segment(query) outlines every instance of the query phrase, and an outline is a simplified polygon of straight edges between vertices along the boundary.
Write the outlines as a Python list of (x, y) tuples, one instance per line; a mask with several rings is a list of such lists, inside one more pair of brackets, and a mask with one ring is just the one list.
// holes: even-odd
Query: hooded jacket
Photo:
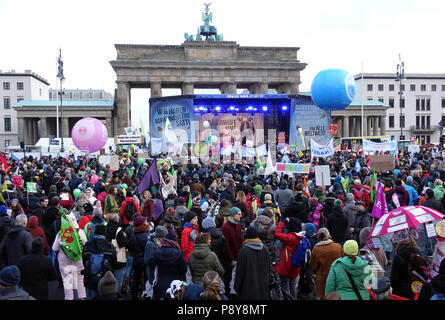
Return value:
[(243, 247), (238, 251), (234, 284), (234, 288), (237, 293), (240, 300), (269, 300), (270, 296), (269, 292), (270, 278), (270, 265), (271, 265), (269, 252), (266, 246), (262, 243), (260, 239), (256, 238), (257, 239), (245, 239)]
[(434, 191), (434, 195), (437, 201), (438, 200), (442, 200), (443, 197), (445, 192), (445, 187), (444, 189), (443, 185), (436, 185), (433, 190)]
[(347, 275), (346, 270), (351, 274), (357, 288), (363, 300), (370, 300), (370, 295), (365, 286), (371, 286), (372, 282), (372, 269), (368, 262), (357, 256), (354, 264), (352, 261), (347, 255), (334, 261), (331, 266), (326, 282), (325, 294), (335, 291), (339, 294), (342, 300), (359, 300)]
[[(157, 283), (154, 288), (153, 299), (156, 300), (165, 297), (166, 291), (170, 286), (170, 285), (173, 280), (180, 280), (185, 281), (187, 269), (187, 265), (177, 243), (167, 239), (163, 239), (161, 248), (157, 249), (148, 263), (151, 269), (154, 270), (157, 266)], [(153, 283), (154, 279), (149, 279), (150, 283)]]
[(264, 244), (268, 247), (269, 251), (271, 252), (274, 239), (274, 235), (276, 228), (276, 226), (271, 218), (263, 214), (262, 213), (253, 223), (253, 224), (256, 229), (258, 233), (258, 236)]
[(369, 213), (366, 209), (361, 211), (357, 211), (356, 216), (354, 222), (352, 226), (354, 229), (353, 235), (353, 239), (359, 243), (360, 243), (359, 235), (360, 235), (361, 230), (367, 227), (371, 226), (370, 217)]
[(391, 274), (390, 278), (391, 282), (391, 286), (395, 295), (401, 296), (405, 298), (413, 299), (414, 295), (411, 288), (412, 279), (409, 272), (409, 267), (408, 269), (411, 254), (419, 254), (419, 250), (415, 247), (408, 244), (402, 243), (397, 246), (391, 267)]
[(280, 240), (283, 244), (280, 253), (280, 258), (276, 266), (276, 272), (281, 276), (292, 278), (298, 277), (301, 267), (294, 267), (291, 262), (291, 256), (295, 251), (301, 239), (304, 238), (304, 234), (297, 234), (296, 232), (284, 233), (283, 232), (285, 225), (283, 221), (280, 221), (275, 231), (274, 235), (276, 239)]
[(42, 238), (44, 243), (43, 252), (44, 255), (48, 255), (49, 251), (48, 244), (44, 230), (39, 226), (38, 216), (31, 216), (28, 221), (28, 229), (31, 234), (33, 239), (34, 238), (40, 237)]
[(326, 226), (330, 233), (333, 241), (338, 243), (342, 243), (345, 241), (346, 237), (348, 221), (346, 216), (341, 208), (334, 207), (332, 213), (327, 218), (327, 224)]
[[(132, 197), (126, 197), (125, 201), (122, 203), (119, 214), (121, 216), (122, 222), (123, 225), (127, 225), (131, 223), (130, 222), (125, 216), (125, 208), (128, 202), (134, 202), (134, 203), (136, 210), (135, 214), (136, 213), (140, 214), (140, 210), (138, 202)], [(105, 202), (107, 202), (107, 199), (105, 199)]]
[(224, 270), (216, 254), (210, 250), (210, 248), (207, 244), (203, 243), (195, 244), (192, 252), (189, 257), (189, 266), (192, 276), (192, 280), (194, 284), (202, 284), (202, 278), (207, 271), (213, 270), (217, 272), (220, 276), (222, 278), (224, 274)]
[(4, 238), (0, 246), (0, 259), (6, 258), (6, 265), (17, 265), (21, 257), (26, 255), (30, 253), (33, 239), (31, 233), (26, 229), (22, 226), (13, 226), (9, 231)]
[(36, 300), (34, 297), (30, 296), (28, 292), (25, 291), (17, 286), (9, 286), (11, 287), (6, 287), (2, 289), (0, 289), (0, 300)]
[(188, 222), (184, 224), (184, 228), (181, 235), (181, 249), (184, 256), (185, 261), (189, 263), (189, 257), (193, 250), (193, 248), (195, 244), (196, 239), (199, 235), (199, 229), (198, 225), (193, 225)]

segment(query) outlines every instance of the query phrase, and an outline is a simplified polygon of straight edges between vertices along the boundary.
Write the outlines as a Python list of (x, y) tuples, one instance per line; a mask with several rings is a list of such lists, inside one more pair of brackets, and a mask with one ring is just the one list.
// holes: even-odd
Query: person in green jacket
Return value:
[(217, 256), (214, 252), (210, 250), (211, 238), (210, 233), (201, 233), (198, 237), (189, 258), (189, 266), (192, 276), (192, 280), (194, 284), (201, 284), (203, 280), (202, 280), (205, 273), (210, 270), (216, 271), (222, 278), (224, 274), (224, 269), (221, 264)]
[(113, 186), (109, 186), (108, 193), (104, 199), (104, 215), (106, 215), (112, 212), (116, 212), (119, 213), (120, 209), (115, 198), (116, 195), (118, 191), (117, 192), (117, 187)]
[[(331, 266), (326, 282), (325, 295), (331, 292), (336, 292), (340, 295), (341, 300), (370, 300), (370, 295), (366, 288), (371, 286), (373, 279), (372, 267), (369, 262), (357, 256), (359, 247), (357, 242), (354, 240), (349, 240), (344, 243), (343, 249), (345, 256), (334, 261)], [(347, 274), (348, 271), (352, 278), (358, 291), (357, 294)]]
[(434, 190), (433, 188), (435, 199), (441, 201), (444, 195), (445, 191), (442, 180), (438, 179), (437, 178), (434, 182)]

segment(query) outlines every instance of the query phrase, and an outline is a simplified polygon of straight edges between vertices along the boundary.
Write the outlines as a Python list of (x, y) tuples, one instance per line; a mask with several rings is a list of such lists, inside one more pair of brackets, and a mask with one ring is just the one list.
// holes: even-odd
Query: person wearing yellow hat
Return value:
[(358, 243), (354, 240), (348, 240), (343, 244), (343, 249), (345, 256), (334, 261), (331, 266), (326, 282), (325, 295), (331, 292), (336, 291), (340, 296), (342, 300), (368, 300), (371, 298), (367, 288), (371, 286), (373, 281), (373, 275), (372, 268), (368, 261), (357, 256), (359, 249)]

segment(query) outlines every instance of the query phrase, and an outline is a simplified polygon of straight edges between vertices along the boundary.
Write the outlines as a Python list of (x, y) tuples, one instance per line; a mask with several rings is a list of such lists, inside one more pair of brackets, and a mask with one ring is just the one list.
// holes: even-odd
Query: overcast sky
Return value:
[[(268, 1), (260, 0), (208, 0), (213, 17), (213, 23), (226, 41), (235, 41), (242, 46), (275, 46), (300, 47), (298, 59), (308, 64), (301, 74), (300, 91), (310, 91), (311, 82), (318, 72), (327, 68), (343, 68), (354, 74), (361, 73), (362, 63), (364, 72), (388, 72), (395, 73), (400, 53), (405, 64), (405, 73), (445, 73), (445, 66), (443, 33), (445, 29), (445, 1), (441, 0), (281, 0)], [(201, 22), (204, 1), (192, 0), (168, 0), (164, 1), (140, 0), (75, 0), (0, 0), (0, 69), (4, 71), (14, 69), (18, 72), (29, 69), (48, 80), (52, 88), (56, 88), (57, 58), (61, 47), (64, 62), (65, 88), (102, 89), (114, 94), (116, 76), (109, 62), (117, 57), (114, 44), (162, 44), (179, 45), (184, 42), (184, 31), (194, 35)], [(132, 115), (138, 114), (143, 119), (148, 117), (149, 90), (132, 90)], [(133, 123), (139, 124), (139, 118), (133, 117)]]

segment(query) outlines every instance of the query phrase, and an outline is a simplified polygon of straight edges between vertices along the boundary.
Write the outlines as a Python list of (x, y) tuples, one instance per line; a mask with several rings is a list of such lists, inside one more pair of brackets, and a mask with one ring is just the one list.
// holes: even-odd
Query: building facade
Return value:
[(30, 70), (26, 70), (23, 72), (16, 72), (14, 69), (3, 73), (0, 69), (0, 151), (6, 151), (7, 146), (16, 146), (20, 144), (19, 135), (20, 130), (18, 124), (17, 112), (13, 107), (15, 104), (23, 100), (47, 100), (49, 95), (49, 84), (47, 80), (34, 73)]
[(377, 100), (389, 106), (386, 113), (385, 120), (386, 134), (391, 136), (398, 140), (409, 140), (412, 135), (418, 138), (421, 144), (432, 143), (439, 143), (440, 137), (439, 122), (445, 119), (445, 74), (406, 74), (401, 84), (402, 99), (400, 99), (400, 89), (399, 82), (396, 82), (396, 73), (363, 73), (355, 76), (356, 86), (356, 97), (363, 97), (364, 100)]
[[(113, 94), (107, 92), (103, 90), (97, 89), (63, 89), (63, 101), (80, 100), (114, 100)], [(59, 89), (49, 89), (49, 100), (60, 100)]]

